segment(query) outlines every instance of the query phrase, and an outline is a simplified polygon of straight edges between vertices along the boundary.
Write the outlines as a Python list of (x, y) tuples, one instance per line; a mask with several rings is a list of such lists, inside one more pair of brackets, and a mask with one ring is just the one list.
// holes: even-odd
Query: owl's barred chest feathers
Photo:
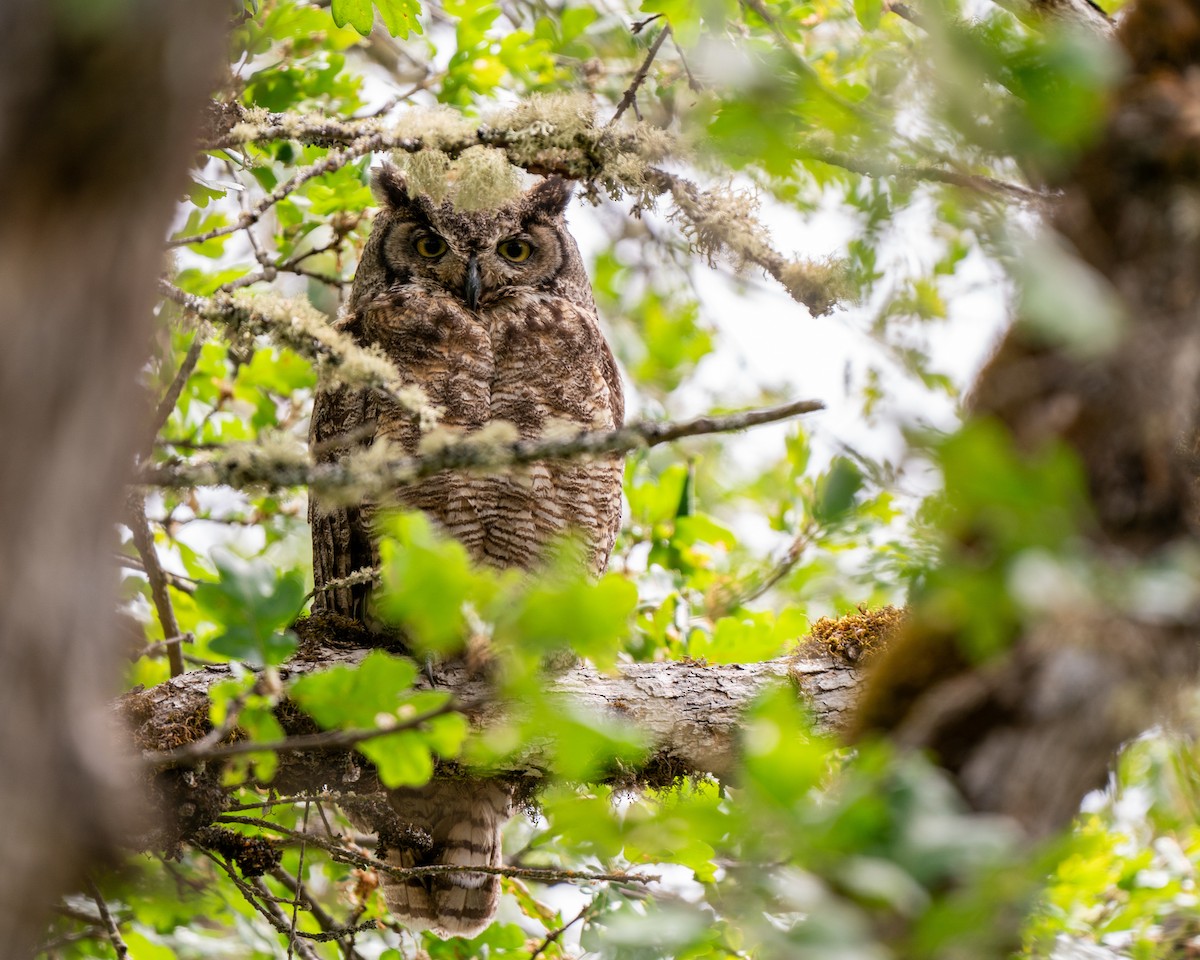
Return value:
[[(456, 441), (475, 433), (534, 439), (622, 426), (625, 407), (617, 367), (599, 326), (588, 277), (563, 217), (571, 188), (552, 177), (497, 211), (465, 213), (409, 193), (395, 168), (384, 165), (373, 185), (382, 205), (362, 254), (345, 316), (338, 325), (361, 343), (381, 349), (407, 384), (419, 386), (438, 413), (437, 426), (424, 433), (416, 418), (378, 391), (340, 387), (317, 391), (310, 434), (315, 457), (330, 462), (383, 438), (416, 455), (432, 442)], [(310, 498), (315, 590), (314, 611), (367, 619), (371, 584), (325, 585), (380, 562), (376, 513), (397, 506), (422, 510), (465, 546), (474, 561), (500, 568), (537, 569), (550, 543), (572, 532), (584, 542), (583, 562), (594, 576), (604, 572), (620, 524), (622, 457), (611, 455), (589, 459), (548, 460), (483, 472), (445, 471), (400, 487), (378, 501), (348, 506)], [(395, 918), (412, 928), (472, 936), (492, 921), (500, 897), (499, 876), (463, 867), (494, 868), (501, 864), (500, 831), (509, 813), (511, 789), (499, 780), (436, 779), (421, 788), (388, 791), (384, 820), (350, 811), (357, 824), (398, 838), (388, 856), (393, 865), (458, 867), (452, 871), (383, 882), (383, 894)]]
[[(610, 429), (618, 425), (622, 414), (619, 391), (615, 395), (603, 361), (609, 358), (588, 302), (581, 306), (544, 291), (516, 292), (482, 307), (476, 315), (465, 310), (450, 297), (421, 291), (412, 284), (396, 288), (365, 312), (361, 326), (366, 340), (380, 345), (423, 388), (430, 402), (439, 409), (442, 424), (471, 428), (502, 420), (512, 423), (523, 439), (540, 437), (556, 419), (580, 427)], [(401, 431), (407, 450), (416, 453), (416, 433), (411, 428)]]
[[(619, 390), (613, 391), (605, 362), (612, 363), (588, 300), (578, 305), (545, 291), (510, 291), (470, 312), (451, 296), (408, 286), (392, 287), (363, 313), (362, 335), (382, 346), (408, 379), (420, 384), (440, 415), (434, 434), (422, 434), (413, 418), (382, 401), (379, 431), (415, 455), (430, 439), (460, 439), (502, 423), (511, 425), (513, 437), (533, 439), (584, 429), (613, 429), (622, 414)], [(532, 568), (550, 541), (572, 530), (583, 537), (591, 570), (600, 573), (611, 550), (619, 519), (621, 466), (617, 457), (590, 461), (550, 461), (483, 475), (444, 472), (396, 491), (396, 500), (402, 505), (423, 510), (466, 547), (476, 561), (497, 567)]]

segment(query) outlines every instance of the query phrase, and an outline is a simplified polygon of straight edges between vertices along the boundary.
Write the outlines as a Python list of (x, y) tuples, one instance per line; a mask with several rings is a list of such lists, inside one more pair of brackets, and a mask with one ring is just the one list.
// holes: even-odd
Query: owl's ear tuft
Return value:
[(384, 162), (381, 166), (375, 169), (371, 178), (371, 188), (373, 194), (380, 204), (394, 209), (408, 207), (411, 203), (406, 180), (402, 172), (392, 163)]
[(556, 175), (543, 180), (526, 191), (526, 201), (530, 211), (556, 217), (564, 211), (573, 193), (573, 182)]

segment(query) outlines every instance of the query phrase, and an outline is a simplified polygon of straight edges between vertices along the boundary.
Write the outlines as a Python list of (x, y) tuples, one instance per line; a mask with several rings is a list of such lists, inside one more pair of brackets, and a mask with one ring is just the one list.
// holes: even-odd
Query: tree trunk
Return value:
[[(1035, 455), (1049, 443), (1062, 443), (1075, 453), (1086, 475), (1094, 515), (1086, 530), (1090, 556), (1116, 579), (1142, 558), (1161, 557), (1196, 535), (1200, 374), (1200, 239), (1194, 213), (1200, 201), (1200, 132), (1193, 119), (1200, 103), (1193, 74), (1200, 63), (1200, 5), (1194, 0), (1139, 0), (1117, 31), (1131, 68), (1113, 96), (1104, 129), (1065, 179), (1051, 225), (1078, 257), (1107, 282), (1125, 310), (1124, 326), (1114, 349), (1098, 352), (1094, 344), (1062, 344), (1019, 318), (973, 391), (975, 415), (993, 417), (1008, 429), (1019, 452)], [(1196, 609), (1165, 616), (1105, 607), (1106, 598), (1097, 596), (1092, 604), (1069, 604), (1023, 629), (1005, 656), (970, 664), (944, 614), (916, 602), (908, 631), (890, 646), (867, 681), (858, 729), (888, 731), (904, 744), (932, 749), (980, 810), (1011, 814), (1034, 836), (1048, 835), (1066, 826), (1086, 791), (1103, 785), (1112, 755), (1121, 743), (1157, 721), (1173, 692), (1197, 676)], [(985, 535), (958, 553), (985, 564), (991, 549)]]
[(0, 434), (5, 440), (5, 467), (0, 473), (0, 577), (6, 596), (0, 607), (0, 759), (0, 942), (4, 956), (28, 955), (57, 896), (110, 850), (129, 825), (131, 800), (109, 728), (101, 722), (106, 700), (117, 688), (119, 665), (111, 616), (116, 597), (111, 552), (131, 458), (148, 425), (136, 378), (147, 352), (162, 242), (196, 137), (201, 107), (217, 76), (227, 4), (214, 0), (111, 0), (102, 4), (12, 0), (0, 5), (0, 277), (4, 343), (0, 355)]

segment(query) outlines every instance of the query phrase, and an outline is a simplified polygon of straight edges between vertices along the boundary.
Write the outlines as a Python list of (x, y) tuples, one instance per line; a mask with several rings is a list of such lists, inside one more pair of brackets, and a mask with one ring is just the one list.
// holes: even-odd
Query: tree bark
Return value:
[(4, 956), (23, 957), (33, 948), (56, 896), (111, 850), (130, 822), (130, 799), (111, 730), (99, 721), (118, 680), (119, 659), (110, 614), (117, 600), (110, 556), (126, 481), (144, 422), (136, 374), (146, 358), (162, 242), (196, 137), (201, 108), (217, 75), (227, 5), (215, 0), (123, 0), (98, 4), (11, 0), (0, 5), (0, 280), (4, 345), (0, 353), (0, 433), (5, 443), (5, 467), (0, 473), (0, 579), (6, 591), (0, 610), (0, 842), (0, 940)]

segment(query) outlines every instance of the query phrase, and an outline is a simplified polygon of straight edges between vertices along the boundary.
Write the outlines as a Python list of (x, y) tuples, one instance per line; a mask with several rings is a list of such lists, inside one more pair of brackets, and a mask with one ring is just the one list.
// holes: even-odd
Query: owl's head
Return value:
[(531, 289), (578, 296), (586, 278), (577, 247), (566, 228), (563, 214), (572, 192), (572, 185), (557, 176), (545, 179), (508, 204), (486, 211), (459, 211), (448, 202), (436, 204), (427, 196), (410, 193), (402, 173), (389, 163), (376, 170), (371, 186), (381, 206), (364, 259), (378, 257), (384, 288), (374, 292), (386, 295), (415, 287), (425, 294), (450, 294), (474, 312)]

